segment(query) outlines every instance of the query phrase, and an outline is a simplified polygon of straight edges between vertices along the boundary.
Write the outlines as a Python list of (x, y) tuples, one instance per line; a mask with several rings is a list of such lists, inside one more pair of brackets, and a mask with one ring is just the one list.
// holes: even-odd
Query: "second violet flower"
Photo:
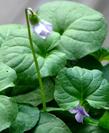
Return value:
[(80, 106), (77, 106), (77, 107), (69, 110), (70, 113), (75, 114), (75, 118), (78, 123), (83, 123), (83, 121), (85, 117), (89, 117), (89, 115), (86, 111), (84, 107)]

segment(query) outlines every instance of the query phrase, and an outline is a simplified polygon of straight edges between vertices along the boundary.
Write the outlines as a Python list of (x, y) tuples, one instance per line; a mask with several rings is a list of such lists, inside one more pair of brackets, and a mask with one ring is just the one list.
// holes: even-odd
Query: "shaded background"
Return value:
[[(25, 22), (24, 10), (26, 7), (30, 7), (36, 10), (40, 5), (47, 2), (48, 1), (55, 1), (53, 0), (0, 0), (0, 24), (6, 24), (15, 23), (19, 23), (24, 24)], [(73, 1), (77, 2), (82, 3), (91, 7), (99, 11), (104, 14), (104, 15), (107, 20), (107, 21), (109, 25), (109, 0), (70, 0), (68, 1)], [(109, 47), (109, 28), (108, 30), (108, 34), (106, 39), (104, 43), (105, 46), (108, 47)]]

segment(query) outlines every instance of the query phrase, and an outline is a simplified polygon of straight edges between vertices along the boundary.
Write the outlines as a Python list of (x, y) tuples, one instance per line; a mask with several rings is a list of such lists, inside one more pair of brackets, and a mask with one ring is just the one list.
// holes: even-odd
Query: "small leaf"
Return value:
[(109, 82), (109, 64), (108, 64), (104, 66), (103, 65), (102, 71), (105, 79), (106, 78)]
[(55, 94), (55, 99), (62, 108), (68, 109), (76, 106), (80, 103), (88, 102), (90, 106), (91, 106), (98, 109), (103, 108), (109, 108), (109, 84), (106, 79), (103, 78), (103, 75), (101, 71), (97, 70), (91, 70), (83, 69), (78, 67), (74, 67), (72, 68), (66, 68), (60, 71), (56, 79)]
[(68, 128), (64, 122), (55, 116), (48, 113), (41, 113), (40, 121), (39, 122), (34, 132), (35, 133), (57, 133), (55, 132), (60, 133), (71, 133), (70, 129)]
[[(29, 104), (33, 106), (37, 106), (42, 103), (42, 97), (41, 99), (40, 89), (39, 88), (37, 89), (32, 91), (24, 94), (13, 97), (14, 98), (15, 98), (17, 103)], [(54, 96), (54, 85), (50, 79), (47, 79), (43, 80), (43, 81), (45, 89), (46, 98), (46, 102), (48, 102), (52, 100), (53, 100)]]
[(0, 91), (2, 91), (10, 87), (14, 87), (15, 86), (14, 82), (16, 79), (17, 78), (16, 73), (13, 69), (6, 65), (0, 62)]
[(53, 28), (55, 32), (59, 33), (61, 36), (59, 40), (58, 39), (58, 44), (57, 46), (59, 50), (66, 54), (67, 58), (70, 59), (77, 59), (87, 55), (93, 52), (98, 50), (101, 46), (105, 38), (107, 31), (107, 25), (103, 16), (103, 15), (96, 11), (84, 5), (67, 1), (57, 1), (55, 2), (50, 2), (45, 4), (40, 7), (38, 11), (40, 18), (41, 18), (53, 24)]
[(11, 98), (1, 95), (0, 96), (0, 132), (5, 129), (10, 127), (12, 123), (15, 119), (17, 115), (18, 111), (18, 109), (16, 103), (14, 101), (13, 102)]
[[(36, 108), (25, 105), (19, 105), (19, 111), (15, 121), (11, 127), (10, 130), (10, 132), (15, 133), (19, 133), (16, 131), (20, 131), (21, 133), (25, 131), (27, 131), (33, 128), (37, 123), (39, 119), (39, 110)], [(22, 126), (23, 124), (23, 128)]]
[(105, 60), (106, 61), (107, 60), (108, 62), (109, 58), (109, 48), (100, 48), (100, 49), (92, 54), (96, 59), (100, 61), (104, 61)]
[(101, 128), (94, 126), (86, 126), (82, 128), (77, 132), (80, 133), (108, 133), (107, 130), (105, 130)]
[(109, 111), (105, 112), (103, 116), (100, 118), (99, 122), (99, 126), (105, 129), (109, 130), (109, 112), (107, 112)]

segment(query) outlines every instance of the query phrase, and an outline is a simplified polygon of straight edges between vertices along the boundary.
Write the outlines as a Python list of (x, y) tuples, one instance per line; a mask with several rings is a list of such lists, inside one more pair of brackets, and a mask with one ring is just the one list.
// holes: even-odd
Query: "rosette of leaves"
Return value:
[[(62, 110), (67, 110), (71, 108), (76, 107), (79, 103), (83, 104), (88, 103), (91, 107), (99, 109), (109, 109), (109, 84), (102, 74), (99, 70), (91, 70), (83, 69), (78, 67), (70, 68), (66, 68), (62, 69), (66, 64), (66, 60), (73, 60), (77, 61), (77, 65), (84, 68), (89, 68), (89, 63), (84, 63), (87, 61), (94, 60), (94, 65), (90, 67), (90, 69), (100, 69), (101, 71), (102, 66), (99, 62), (98, 52), (93, 54), (94, 57), (91, 56), (90, 59), (85, 56), (99, 50), (105, 38), (107, 30), (107, 26), (104, 18), (101, 14), (86, 6), (79, 4), (71, 2), (65, 1), (59, 1), (45, 4), (38, 9), (38, 14), (40, 18), (52, 23), (53, 27), (53, 33), (44, 40), (38, 36), (32, 33), (32, 38), (35, 50), (36, 55), (38, 60), (41, 76), (44, 78), (58, 75), (56, 79), (55, 94), (54, 93), (54, 84), (51, 79), (42, 79), (45, 87), (46, 102), (52, 101), (55, 95), (55, 99)], [(4, 25), (0, 27), (0, 61), (4, 63), (0, 63), (0, 89), (1, 93), (8, 88), (15, 86), (15, 88), (11, 89), (11, 95), (14, 98), (10, 98), (6, 96), (0, 96), (0, 115), (1, 119), (0, 124), (0, 132), (5, 132), (4, 130), (11, 133), (22, 133), (26, 132), (41, 133), (54, 133), (58, 132), (63, 133), (71, 133), (70, 129), (65, 125), (68, 124), (71, 129), (73, 133), (75, 128), (75, 121), (72, 121), (71, 113), (69, 118), (72, 123), (69, 122), (65, 124), (63, 121), (55, 116), (48, 113), (43, 113), (38, 110), (38, 108), (32, 106), (38, 106), (42, 102), (40, 94), (39, 86), (36, 82), (36, 72), (31, 50), (29, 45), (29, 41), (26, 27), (22, 25)], [(108, 122), (109, 113), (105, 113), (99, 122), (99, 126), (109, 130), (109, 126), (103, 123)], [(90, 132), (94, 130), (97, 132), (102, 132), (102, 130), (98, 128), (94, 127), (90, 127)], [(64, 113), (59, 116), (65, 121), (67, 115)], [(108, 51), (104, 51), (103, 58), (108, 58)], [(77, 130), (84, 133), (89, 131), (87, 127), (82, 130)], [(16, 82), (16, 86), (14, 83), (17, 76), (18, 78)], [(52, 79), (54, 80), (54, 76)]]
[[(101, 14), (94, 10), (89, 8), (89, 7), (79, 4), (71, 2), (65, 1), (62, 1), (58, 2), (53, 2), (45, 4), (40, 7), (38, 11), (38, 14), (40, 18), (52, 23), (53, 27), (53, 31), (51, 35), (45, 40), (44, 40), (37, 36), (33, 34), (32, 37), (36, 54), (38, 58), (39, 67), (41, 72), (42, 77), (50, 76), (55, 75), (65, 66), (66, 58), (69, 59), (77, 59), (87, 55), (97, 50), (101, 47), (103, 41), (104, 41), (106, 34), (107, 29), (106, 31), (107, 26), (104, 18)], [(25, 80), (30, 81), (36, 79), (35, 74), (36, 73), (32, 55), (31, 50), (29, 46), (29, 42), (27, 32), (27, 30), (25, 26), (17, 25), (5, 25), (0, 27), (0, 60), (2, 61), (11, 67), (17, 72), (18, 78), (21, 78), (21, 80)]]

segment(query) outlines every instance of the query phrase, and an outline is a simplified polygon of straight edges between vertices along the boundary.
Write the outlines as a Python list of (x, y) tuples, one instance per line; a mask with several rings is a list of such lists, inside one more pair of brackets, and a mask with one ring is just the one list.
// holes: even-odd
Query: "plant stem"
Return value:
[(58, 111), (67, 111), (61, 108), (49, 107), (47, 108), (47, 112)]
[(31, 32), (29, 20), (28, 9), (25, 9), (26, 21), (27, 23), (28, 35), (30, 43), (30, 46), (31, 48), (34, 61), (36, 70), (37, 72), (36, 77), (36, 79), (38, 75), (38, 77), (40, 88), (41, 95), (43, 107), (43, 111), (46, 111), (46, 98), (44, 90), (44, 88), (41, 76), (39, 67), (37, 59), (34, 48), (32, 40)]

